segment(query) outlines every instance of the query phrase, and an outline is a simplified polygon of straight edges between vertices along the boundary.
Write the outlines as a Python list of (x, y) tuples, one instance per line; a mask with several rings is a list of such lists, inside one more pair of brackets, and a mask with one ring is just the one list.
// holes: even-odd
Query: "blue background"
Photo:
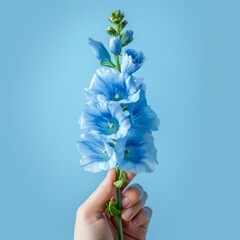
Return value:
[(132, 46), (143, 51), (146, 56), (146, 63), (139, 72), (146, 80), (148, 101), (161, 119), (160, 130), (154, 135), (158, 151), (159, 167), (155, 173), (138, 175), (134, 181), (141, 183), (149, 195), (148, 203), (153, 209), (154, 213), (147, 239), (158, 240), (240, 240), (240, 234), (240, 101), (240, 2), (232, 0), (181, 0), (150, 0), (146, 1), (128, 0), (86, 0), (20, 0), (0, 0), (0, 149), (0, 239), (9, 240), (73, 239), (73, 232), (76, 209), (98, 185), (106, 173), (93, 174), (85, 172), (80, 167), (76, 144), (80, 133), (78, 121), (84, 102), (83, 88), (89, 86), (89, 82), (98, 65), (87, 43), (87, 37), (93, 37), (107, 44), (108, 38), (104, 31), (108, 25), (107, 18), (112, 10), (120, 9), (124, 11), (130, 27), (135, 33), (135, 40)]

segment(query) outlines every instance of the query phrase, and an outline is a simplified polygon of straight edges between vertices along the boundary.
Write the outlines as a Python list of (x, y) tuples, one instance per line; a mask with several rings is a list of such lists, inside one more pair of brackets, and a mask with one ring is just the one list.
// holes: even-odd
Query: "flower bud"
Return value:
[(101, 42), (93, 40), (92, 37), (91, 39), (90, 37), (88, 42), (90, 45), (94, 54), (97, 58), (99, 60), (103, 63), (110, 63), (111, 61), (111, 57), (107, 50)]
[(114, 24), (120, 24), (123, 19), (124, 19), (125, 15), (123, 13), (122, 14), (120, 10), (119, 10), (112, 12), (111, 17), (110, 15), (109, 21), (113, 23)]
[(132, 42), (133, 38), (133, 31), (129, 30), (127, 31), (123, 34), (121, 36), (121, 41), (122, 47), (126, 46), (127, 45), (131, 42)]
[(117, 10), (115, 13), (115, 17), (118, 18), (119, 18), (119, 17), (121, 14), (120, 10)]
[(117, 34), (116, 30), (112, 27), (109, 26), (106, 30), (107, 33), (112, 36), (117, 36)]
[(112, 53), (116, 55), (120, 55), (121, 51), (121, 44), (120, 37), (118, 36), (116, 37), (114, 37), (110, 38), (109, 47)]
[(112, 23), (114, 23), (114, 20), (113, 22), (114, 18), (111, 16), (108, 20)]
[(116, 19), (113, 19), (113, 23), (115, 24), (119, 24), (120, 22), (118, 18), (114, 18)]
[(125, 19), (122, 23), (121, 21), (119, 28), (120, 28), (120, 31), (124, 29), (124, 28), (128, 23)]

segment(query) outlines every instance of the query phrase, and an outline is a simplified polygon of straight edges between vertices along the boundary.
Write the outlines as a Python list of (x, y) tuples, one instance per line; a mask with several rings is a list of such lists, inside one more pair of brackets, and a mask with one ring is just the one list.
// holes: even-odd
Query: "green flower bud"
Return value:
[(120, 14), (121, 16), (121, 11), (119, 10), (118, 9), (115, 13), (116, 18), (119, 18)]
[(107, 33), (112, 36), (117, 36), (117, 34), (116, 30), (112, 27), (109, 26), (106, 30)]
[(125, 15), (123, 13), (119, 16), (119, 20), (120, 22), (124, 19)]
[(119, 28), (120, 30), (121, 32), (128, 23), (125, 19), (122, 23), (121, 22)]
[(114, 20), (113, 18), (113, 23), (115, 24), (119, 24), (120, 23), (119, 19), (115, 18)]
[(113, 24), (117, 24), (121, 23), (122, 19), (123, 20), (125, 16), (123, 13), (122, 14), (120, 10), (118, 10), (113, 12), (112, 11), (111, 17), (110, 15), (109, 21), (113, 23)]
[(112, 23), (114, 23), (114, 18), (111, 16), (108, 20)]

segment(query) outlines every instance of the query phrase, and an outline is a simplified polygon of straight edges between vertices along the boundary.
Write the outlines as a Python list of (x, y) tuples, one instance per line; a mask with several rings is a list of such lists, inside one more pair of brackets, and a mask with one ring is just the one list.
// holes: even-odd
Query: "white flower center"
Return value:
[(120, 96), (118, 93), (116, 94), (115, 94), (114, 98), (115, 100), (119, 100)]
[(102, 154), (106, 154), (107, 153), (105, 149), (103, 149), (102, 152)]
[(114, 124), (109, 122), (108, 125), (111, 129), (112, 128), (114, 127)]

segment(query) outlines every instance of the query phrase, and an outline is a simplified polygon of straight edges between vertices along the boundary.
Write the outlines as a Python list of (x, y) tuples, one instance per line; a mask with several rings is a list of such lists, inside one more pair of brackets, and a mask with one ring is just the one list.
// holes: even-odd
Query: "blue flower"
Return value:
[[(152, 135), (149, 131), (139, 128), (133, 129), (135, 128), (131, 128), (127, 136), (126, 140), (122, 139), (119, 141), (126, 141), (125, 144), (125, 148), (124, 155), (123, 159), (119, 162), (117, 163), (117, 167), (124, 171), (135, 173), (135, 174), (143, 172), (152, 172), (158, 164), (157, 159), (157, 151), (154, 145), (154, 140)], [(116, 152), (121, 152), (121, 148), (120, 150), (117, 146), (115, 150)]]
[(107, 170), (115, 167), (117, 161), (116, 154), (114, 150), (104, 138), (98, 135), (94, 135), (89, 133), (86, 133), (81, 135), (77, 145), (79, 153), (82, 155), (80, 162), (81, 166), (87, 171), (94, 172), (98, 172), (102, 170)]
[(88, 42), (90, 45), (94, 54), (97, 58), (99, 60), (103, 63), (110, 63), (111, 61), (111, 57), (107, 50), (101, 42), (93, 40), (92, 38), (89, 38)]
[(121, 71), (126, 73), (131, 74), (137, 71), (143, 64), (145, 59), (143, 54), (141, 51), (137, 51), (133, 49), (127, 49), (123, 55), (121, 67)]
[[(159, 127), (160, 122), (156, 114), (147, 103), (147, 102), (144, 89), (143, 91), (142, 89), (139, 100), (132, 106), (131, 111), (132, 121), (134, 126), (137, 127), (143, 127), (151, 131), (157, 131)], [(142, 86), (145, 87), (145, 85)]]
[(121, 53), (122, 48), (121, 50), (121, 44), (120, 37), (118, 36), (116, 37), (112, 37), (110, 38), (109, 47), (112, 53), (116, 55), (120, 55)]
[(104, 102), (103, 104), (95, 106), (86, 105), (85, 111), (82, 114), (80, 118), (80, 125), (82, 130), (86, 130), (94, 134), (98, 134), (103, 136), (109, 141), (113, 140), (115, 141), (126, 136), (131, 125), (129, 118), (125, 116), (125, 115), (120, 105), (114, 102)]
[(123, 73), (121, 73), (113, 69), (106, 69), (102, 68), (97, 70), (95, 75), (94, 75), (90, 85), (89, 89), (85, 89), (88, 100), (94, 103), (100, 102), (111, 101), (116, 102), (122, 105), (132, 103), (138, 101), (140, 94), (140, 84), (137, 85), (134, 78), (130, 75)]

